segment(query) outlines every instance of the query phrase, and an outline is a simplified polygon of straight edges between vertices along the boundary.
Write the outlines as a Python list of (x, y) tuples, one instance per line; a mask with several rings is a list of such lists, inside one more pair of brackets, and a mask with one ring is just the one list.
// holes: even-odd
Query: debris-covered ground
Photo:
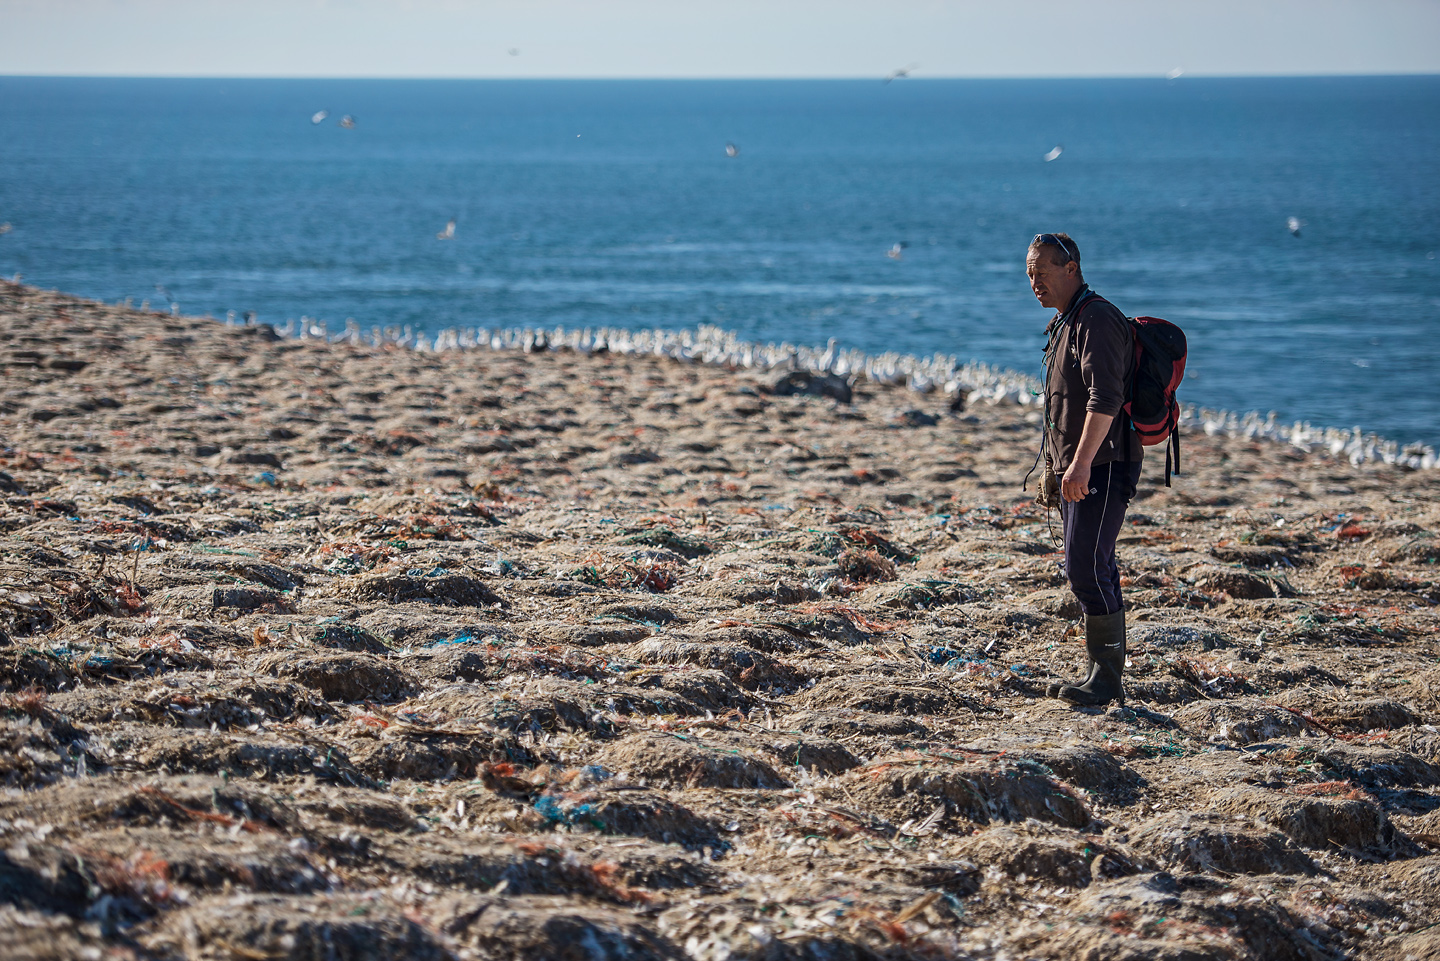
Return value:
[(1048, 680), (1079, 669), (1078, 613), (1058, 571), (1053, 525), (1019, 488), (1037, 433), (1024, 408), (982, 405), (954, 412), (943, 397), (860, 384), (853, 402), (768, 392), (777, 375), (569, 352), (420, 352), (277, 340), (269, 329), (132, 311), (6, 284), (0, 287), (3, 461), (0, 465), (0, 939), (6, 957), (320, 959), (1380, 958), (1440, 957), (1440, 667), (1436, 657), (1440, 498), (1436, 477), (1222, 437), (1185, 438), (1185, 475), (1166, 491), (1151, 464), (1120, 544), (1131, 614), (1128, 707), (1088, 712), (1040, 697)]

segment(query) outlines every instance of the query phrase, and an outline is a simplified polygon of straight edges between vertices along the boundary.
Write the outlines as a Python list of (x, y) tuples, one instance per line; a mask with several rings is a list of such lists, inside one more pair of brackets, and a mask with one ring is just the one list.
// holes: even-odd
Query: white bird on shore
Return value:
[(312, 125), (317, 125), (323, 122), (329, 115), (327, 109), (321, 109), (313, 114), (311, 118)]
[(348, 114), (343, 116), (338, 125), (346, 129), (352, 129), (356, 127), (356, 121), (354, 117)]
[(1058, 144), (1045, 154), (1043, 158), (1046, 163), (1051, 162), (1059, 158), (1064, 150), (1063, 145)]
[(920, 66), (918, 63), (911, 63), (905, 67), (896, 69), (886, 76), (884, 82), (888, 84), (897, 79), (909, 77), (911, 72)]
[(455, 235), (456, 221), (453, 217), (452, 219), (448, 220), (444, 229), (436, 234), (436, 240), (446, 240), (453, 239)]
[(732, 142), (727, 142), (725, 149), (726, 155), (731, 158), (739, 157), (740, 148)]
[(1299, 218), (1292, 216), (1287, 219), (1287, 228), (1292, 235), (1296, 237), (1300, 237), (1300, 231), (1303, 224)]

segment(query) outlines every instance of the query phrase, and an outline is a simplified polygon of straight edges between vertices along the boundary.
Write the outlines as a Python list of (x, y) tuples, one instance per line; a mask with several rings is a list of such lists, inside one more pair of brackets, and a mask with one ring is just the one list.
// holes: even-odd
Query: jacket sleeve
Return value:
[(1128, 367), (1128, 355), (1133, 349), (1128, 325), (1118, 311), (1098, 309), (1083, 311), (1076, 325), (1076, 348), (1082, 380), (1087, 390), (1086, 411), (1111, 416), (1117, 416), (1125, 400), (1125, 378)]

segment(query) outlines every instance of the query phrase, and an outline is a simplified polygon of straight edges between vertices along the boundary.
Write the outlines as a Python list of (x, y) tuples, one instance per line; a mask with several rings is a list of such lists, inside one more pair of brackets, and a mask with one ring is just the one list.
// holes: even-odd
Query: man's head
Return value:
[(1063, 311), (1084, 282), (1080, 267), (1080, 253), (1074, 241), (1066, 233), (1040, 233), (1032, 240), (1027, 256), (1027, 271), (1033, 292), (1042, 306)]

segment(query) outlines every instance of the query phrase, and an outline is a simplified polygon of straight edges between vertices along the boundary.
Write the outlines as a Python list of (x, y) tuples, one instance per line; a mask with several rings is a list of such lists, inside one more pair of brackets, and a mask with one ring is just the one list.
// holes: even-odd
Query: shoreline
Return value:
[[(368, 333), (351, 321), (341, 332), (331, 333), (327, 322), (303, 318), (272, 326), (281, 337), (380, 346), (391, 344), (425, 352), (441, 353), (453, 350), (570, 350), (587, 354), (603, 350), (621, 355), (652, 354), (686, 362), (776, 372), (795, 370), (853, 378), (860, 382), (890, 386), (901, 383), (921, 395), (939, 391), (952, 398), (959, 390), (993, 404), (1035, 405), (1040, 383), (1034, 376), (976, 361), (960, 362), (955, 355), (868, 354), (857, 349), (837, 349), (834, 338), (826, 348), (780, 343), (742, 341), (735, 332), (711, 324), (678, 330), (610, 328), (444, 328), (432, 337), (405, 327), (372, 327)], [(1314, 427), (1310, 421), (1281, 422), (1276, 412), (1241, 412), (1181, 402), (1181, 426), (1210, 434), (1287, 444), (1307, 454), (1322, 449), (1353, 464), (1378, 463), (1418, 470), (1440, 467), (1436, 447), (1418, 442), (1403, 443), (1360, 428)]]
[(1080, 670), (1079, 613), (1058, 568), (1054, 522), (1018, 484), (1033, 457), (1034, 410), (1001, 401), (952, 410), (945, 394), (862, 380), (851, 402), (770, 391), (780, 370), (685, 363), (646, 351), (494, 350), (428, 351), (279, 336), (272, 328), (132, 310), (0, 282), (0, 438), (0, 873), (0, 938), (18, 957), (58, 961), (111, 951), (145, 958), (370, 956), (528, 961), (599, 943), (607, 956), (698, 961), (832, 956), (862, 958), (1303, 957), (1301, 943), (1332, 957), (1396, 961), (1440, 948), (1440, 666), (1440, 494), (1428, 473), (1200, 431), (1186, 437), (1186, 473), (1164, 488), (1151, 461), (1118, 546), (1130, 624), (1126, 707), (1084, 711), (1044, 697), (1047, 682)]
[[(1041, 384), (1035, 376), (974, 360), (961, 362), (957, 355), (938, 353), (921, 357), (893, 352), (873, 355), (854, 348), (839, 349), (833, 337), (826, 347), (740, 340), (737, 332), (707, 323), (683, 329), (599, 327), (447, 327), (431, 336), (408, 325), (362, 327), (352, 320), (333, 333), (327, 320), (303, 317), (280, 324), (263, 323), (282, 338), (378, 347), (395, 346), (425, 352), (488, 350), (607, 352), (623, 355), (651, 354), (685, 362), (773, 372), (800, 370), (888, 386), (900, 383), (923, 396), (938, 390), (950, 398), (959, 391), (992, 404), (1034, 405)], [(1307, 454), (1322, 450), (1353, 464), (1378, 463), (1415, 470), (1440, 468), (1440, 454), (1435, 446), (1418, 441), (1404, 442), (1355, 427), (1315, 426), (1307, 420), (1281, 421), (1278, 412), (1207, 407), (1182, 401), (1180, 426), (1208, 434), (1285, 444)], [(204, 319), (226, 326), (248, 326), (248, 321), (216, 318), (207, 314)], [(150, 308), (147, 300), (140, 308), (124, 308), (163, 317), (173, 315)], [(0, 282), (24, 286), (1, 277)]]

